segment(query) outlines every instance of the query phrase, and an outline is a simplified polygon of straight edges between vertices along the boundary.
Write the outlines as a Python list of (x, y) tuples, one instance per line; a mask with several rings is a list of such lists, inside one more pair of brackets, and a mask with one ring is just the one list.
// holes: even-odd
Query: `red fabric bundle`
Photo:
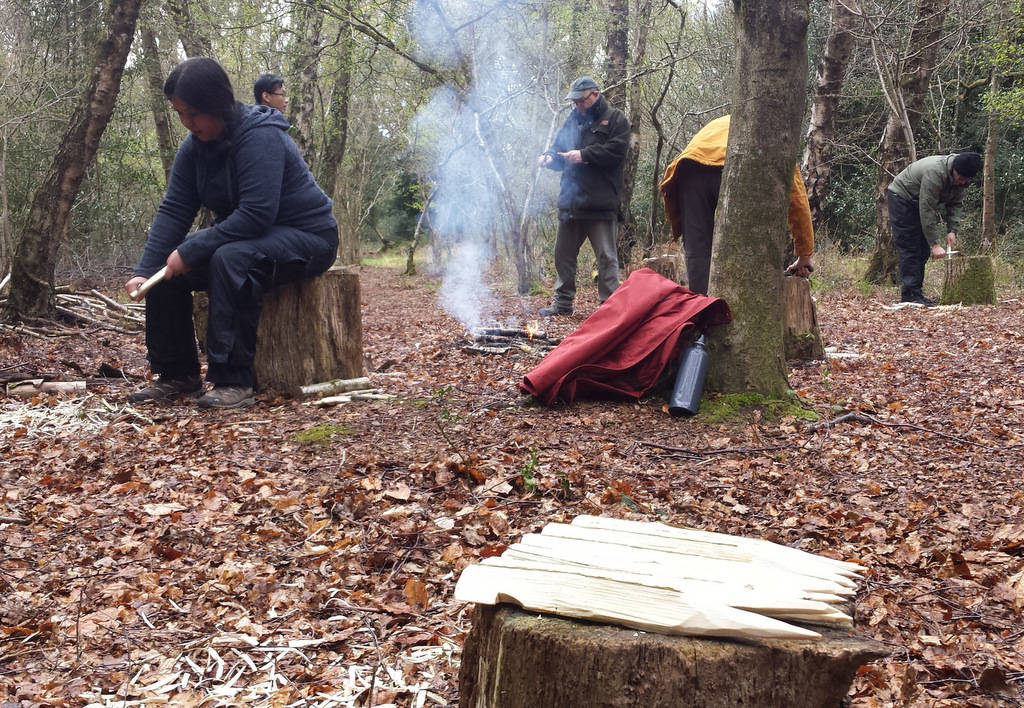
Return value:
[(548, 406), (560, 399), (570, 403), (577, 397), (640, 397), (653, 387), (668, 364), (675, 361), (694, 327), (702, 330), (731, 321), (731, 313), (725, 300), (697, 294), (645, 267), (633, 272), (621, 286), (588, 318), (523, 379), (520, 388)]

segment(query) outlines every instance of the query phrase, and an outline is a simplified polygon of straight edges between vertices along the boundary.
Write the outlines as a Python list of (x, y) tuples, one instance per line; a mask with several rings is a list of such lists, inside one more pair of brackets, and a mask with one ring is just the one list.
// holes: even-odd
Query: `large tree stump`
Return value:
[(662, 254), (662, 255), (644, 259), (641, 264), (641, 267), (650, 268), (664, 277), (677, 283), (680, 282), (680, 277), (681, 257), (677, 254)]
[(473, 626), (465, 644), (460, 670), (460, 708), (536, 708), (544, 706), (563, 708), (687, 707), (784, 706), (791, 708), (836, 708), (841, 704), (859, 667), (889, 654), (882, 644), (834, 630), (814, 627), (824, 635), (819, 641), (744, 641), (659, 635), (529, 613), (508, 605), (475, 607)]
[(824, 348), (808, 279), (796, 276), (785, 276), (783, 280), (784, 332), (785, 359), (807, 361), (825, 358)]
[(991, 257), (986, 255), (946, 257), (944, 282), (939, 304), (947, 305), (960, 303), (965, 305), (982, 304), (996, 304), (993, 266)]
[[(272, 390), (297, 395), (301, 386), (334, 379), (349, 379), (361, 376), (363, 372), (363, 354), (359, 280), (356, 272), (340, 267), (334, 267), (313, 279), (276, 287), (264, 296), (259, 325), (254, 367), (257, 391)], [(207, 300), (203, 292), (195, 298), (194, 318), (200, 347), (205, 350)]]

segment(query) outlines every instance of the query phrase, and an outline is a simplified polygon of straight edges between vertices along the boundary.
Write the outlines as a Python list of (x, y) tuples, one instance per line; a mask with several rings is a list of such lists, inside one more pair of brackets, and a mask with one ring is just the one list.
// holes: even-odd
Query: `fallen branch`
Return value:
[(373, 388), (371, 380), (367, 377), (361, 377), (352, 379), (336, 379), (328, 381), (301, 386), (300, 391), (302, 395), (333, 394), (361, 390), (368, 390)]
[(859, 412), (847, 412), (831, 420), (807, 426), (807, 430), (813, 432), (822, 427), (829, 428), (836, 424), (850, 421), (861, 422), (895, 428), (907, 428), (928, 433), (944, 438), (990, 450), (995, 450), (999, 449), (958, 436), (946, 433), (910, 423), (897, 423), (885, 421), (876, 418)]
[(671, 446), (649, 441), (637, 441), (637, 445), (663, 450), (684, 455), (690, 456), (696, 459), (713, 455), (730, 454), (750, 454), (783, 450), (793, 449), (796, 445), (783, 445), (752, 448), (743, 447), (731, 448), (723, 448), (711, 450), (698, 450)]

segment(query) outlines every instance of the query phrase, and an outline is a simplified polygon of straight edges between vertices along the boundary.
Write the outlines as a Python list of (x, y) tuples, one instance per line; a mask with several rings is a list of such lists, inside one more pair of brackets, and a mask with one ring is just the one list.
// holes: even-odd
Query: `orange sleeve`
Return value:
[(788, 221), (794, 244), (794, 251), (797, 256), (808, 256), (814, 254), (814, 234), (810, 210), (806, 190), (799, 167), (795, 165), (794, 170), (793, 186), (791, 191), (788, 215)]
[(682, 155), (681, 153), (667, 167), (659, 187), (672, 237), (677, 239), (681, 235), (682, 221), (681, 211), (677, 202), (677, 190), (674, 185)]

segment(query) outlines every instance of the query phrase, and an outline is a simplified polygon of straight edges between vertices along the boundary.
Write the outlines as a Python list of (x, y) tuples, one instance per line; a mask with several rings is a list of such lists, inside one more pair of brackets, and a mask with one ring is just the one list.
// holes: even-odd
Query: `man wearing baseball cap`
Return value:
[(543, 317), (573, 313), (578, 255), (584, 240), (589, 240), (596, 256), (598, 268), (598, 293), (602, 303), (618, 286), (617, 232), (623, 183), (623, 167), (630, 140), (630, 124), (625, 114), (608, 103), (593, 78), (585, 76), (573, 81), (565, 98), (575, 106), (550, 146), (538, 159), (540, 165), (562, 173), (558, 200), (559, 220), (554, 257), (557, 277), (551, 306), (540, 310)]
[(933, 299), (925, 297), (922, 290), (926, 263), (929, 257), (942, 258), (946, 252), (942, 245), (943, 236), (947, 248), (953, 248), (961, 218), (963, 191), (982, 168), (982, 156), (975, 152), (965, 152), (954, 155), (939, 155), (922, 158), (912, 163), (897, 175), (889, 186), (886, 193), (894, 246), (898, 261), (898, 276), (901, 283), (901, 301), (929, 306), (936, 303)]

